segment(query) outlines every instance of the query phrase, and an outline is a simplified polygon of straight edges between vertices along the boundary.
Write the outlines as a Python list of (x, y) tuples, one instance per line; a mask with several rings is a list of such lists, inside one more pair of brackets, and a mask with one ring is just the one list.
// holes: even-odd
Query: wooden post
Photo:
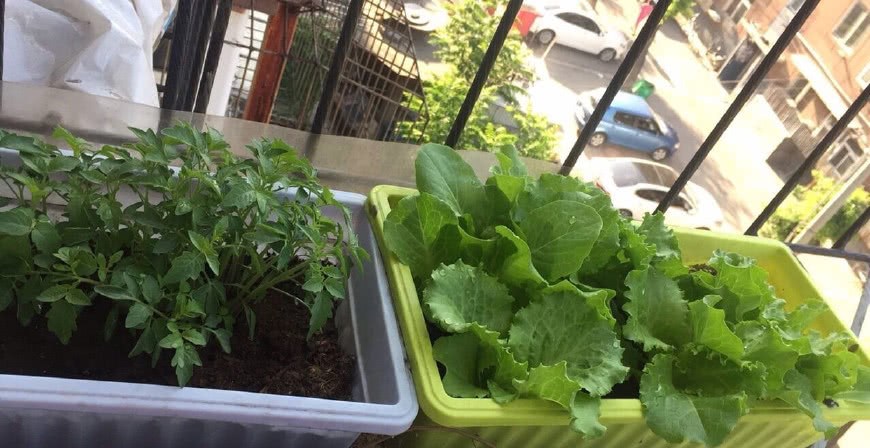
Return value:
[(244, 119), (266, 123), (270, 120), (272, 110), (295, 32), (298, 18), (298, 6), (281, 2), (278, 7), (276, 13), (270, 16), (264, 33), (264, 37), (243, 116)]

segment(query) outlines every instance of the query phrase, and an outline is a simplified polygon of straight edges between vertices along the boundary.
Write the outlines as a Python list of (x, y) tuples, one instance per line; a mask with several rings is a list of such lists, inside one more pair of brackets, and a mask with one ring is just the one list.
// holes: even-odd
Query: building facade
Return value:
[[(793, 155), (806, 155), (833, 125), (870, 82), (870, 0), (822, 0), (784, 54), (773, 68), (759, 91), (768, 101), (791, 137), (780, 146), (778, 160), (791, 160), (794, 168), (804, 158)], [(718, 67), (720, 83), (730, 92), (739, 89), (806, 0), (720, 0), (699, 2), (699, 15), (703, 16), (705, 27), (714, 29), (706, 32), (704, 45), (715, 48), (722, 60)], [(846, 178), (852, 175), (870, 155), (870, 106), (852, 122), (849, 129), (826, 154), (819, 168), (838, 178)]]

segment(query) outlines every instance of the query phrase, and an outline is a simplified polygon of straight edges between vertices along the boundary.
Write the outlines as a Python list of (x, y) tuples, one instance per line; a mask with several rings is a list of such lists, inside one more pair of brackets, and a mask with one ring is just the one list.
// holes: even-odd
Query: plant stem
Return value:
[(306, 307), (309, 311), (310, 312), (311, 310), (308, 304), (306, 303), (301, 299), (294, 295), (275, 287), (270, 287), (269, 290), (271, 290), (286, 296), (293, 299), (298, 303)]

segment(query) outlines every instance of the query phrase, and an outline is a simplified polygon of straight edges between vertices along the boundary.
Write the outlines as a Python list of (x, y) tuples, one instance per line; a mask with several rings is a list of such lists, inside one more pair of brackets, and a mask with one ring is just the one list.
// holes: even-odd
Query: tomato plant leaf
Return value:
[(73, 333), (77, 327), (76, 322), (78, 312), (78, 308), (64, 300), (57, 300), (51, 304), (49, 311), (46, 314), (48, 329), (57, 336), (60, 341), (65, 345), (68, 343)]
[(131, 296), (126, 289), (117, 286), (107, 285), (97, 285), (94, 289), (97, 293), (105, 297), (116, 300), (132, 301), (136, 301), (136, 298)]
[(220, 265), (217, 253), (215, 250), (211, 241), (205, 237), (193, 231), (188, 231), (189, 237), (194, 246), (206, 259), (206, 261), (213, 273), (218, 274), (220, 273)]
[(58, 285), (50, 287), (45, 290), (38, 295), (35, 299), (41, 302), (55, 302), (63, 298), (67, 295), (68, 291), (72, 288), (72, 285)]
[(172, 284), (179, 283), (188, 279), (193, 280), (197, 279), (203, 269), (203, 260), (199, 255), (186, 251), (173, 260), (170, 268), (164, 276), (162, 280), (164, 284)]
[(142, 303), (136, 302), (128, 310), (125, 322), (125, 328), (137, 328), (146, 323), (151, 317), (153, 313), (152, 309), (148, 306)]
[(14, 209), (6, 211), (0, 211), (0, 235), (21, 236), (29, 234), (34, 225), (34, 220), (33, 211), (28, 208), (19, 207)]
[(65, 300), (71, 304), (81, 306), (90, 306), (92, 303), (91, 298), (84, 292), (77, 288), (71, 288), (65, 296)]

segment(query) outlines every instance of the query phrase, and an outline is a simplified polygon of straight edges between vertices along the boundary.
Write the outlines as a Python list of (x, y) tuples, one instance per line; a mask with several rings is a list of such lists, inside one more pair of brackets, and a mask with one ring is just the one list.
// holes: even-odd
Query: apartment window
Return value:
[(798, 103), (805, 97), (806, 97), (810, 87), (808, 80), (802, 76), (797, 77), (799, 78), (792, 79), (788, 86), (787, 85), (786, 90), (788, 97)]
[(726, 12), (732, 19), (735, 23), (739, 23), (751, 6), (754, 0), (734, 0), (729, 6), (726, 10)]
[(847, 175), (849, 171), (864, 155), (864, 151), (856, 137), (848, 137), (840, 143), (829, 159), (830, 163), (838, 175), (843, 176)]
[(833, 115), (829, 114), (816, 126), (812, 133), (813, 137), (818, 137), (826, 135), (833, 127), (837, 120)]
[(834, 30), (834, 37), (840, 44), (848, 48), (854, 47), (870, 25), (870, 15), (867, 8), (858, 0), (848, 10)]

